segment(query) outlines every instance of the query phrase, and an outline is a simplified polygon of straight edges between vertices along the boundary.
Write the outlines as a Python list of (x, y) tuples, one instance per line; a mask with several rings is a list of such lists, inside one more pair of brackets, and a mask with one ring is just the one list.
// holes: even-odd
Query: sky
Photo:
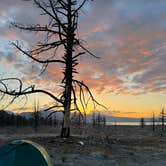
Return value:
[[(83, 44), (96, 55), (101, 59), (95, 59), (87, 55), (80, 58), (80, 64), (78, 67), (79, 75), (75, 75), (78, 79), (83, 80), (89, 86), (97, 100), (101, 103), (107, 106), (108, 110), (103, 113), (114, 116), (135, 117), (150, 117), (154, 113), (158, 116), (162, 108), (166, 106), (166, 20), (166, 1), (164, 0), (111, 0), (96, 0), (88, 3), (80, 13), (78, 33), (80, 38), (84, 41)], [(21, 78), (26, 85), (33, 85), (56, 93), (58, 90), (59, 81), (62, 77), (59, 71), (59, 68), (54, 65), (50, 65), (45, 73), (40, 76), (40, 71), (42, 66), (37, 64), (18, 52), (10, 43), (18, 41), (26, 48), (29, 47), (40, 37), (31, 33), (18, 30), (10, 26), (11, 21), (22, 23), (27, 25), (32, 24), (47, 24), (47, 18), (41, 15), (41, 11), (34, 6), (31, 2), (18, 0), (0, 0), (0, 78), (15, 77)], [(24, 104), (23, 100), (18, 101), (7, 108), (13, 111), (28, 111), (33, 109), (33, 103), (35, 99), (39, 100), (42, 106), (47, 107), (52, 101), (47, 97), (42, 95), (38, 96), (31, 95), (27, 103)], [(0, 104), (2, 108), (7, 104), (7, 97), (6, 101)], [(94, 109), (90, 106), (88, 112)], [(98, 111), (103, 111), (100, 107)], [(10, 86), (14, 83), (9, 82)]]

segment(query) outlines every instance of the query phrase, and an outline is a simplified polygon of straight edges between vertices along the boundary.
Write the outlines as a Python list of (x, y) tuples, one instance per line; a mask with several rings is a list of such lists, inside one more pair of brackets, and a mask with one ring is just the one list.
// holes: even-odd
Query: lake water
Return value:
[[(118, 125), (131, 126), (140, 126), (140, 122), (106, 122), (106, 125)], [(145, 125), (152, 125), (152, 122), (145, 122)], [(161, 122), (155, 122), (155, 125), (161, 125)]]

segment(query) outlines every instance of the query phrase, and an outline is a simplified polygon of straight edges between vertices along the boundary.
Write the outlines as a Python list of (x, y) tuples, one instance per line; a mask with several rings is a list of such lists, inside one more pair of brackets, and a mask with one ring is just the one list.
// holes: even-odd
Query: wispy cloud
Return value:
[[(164, 20), (166, 13), (166, 4), (165, 0), (161, 0), (157, 1), (153, 0), (148, 2), (144, 0), (137, 1), (129, 0), (104, 0), (91, 3), (91, 7), (85, 9), (89, 13), (83, 12), (81, 13), (79, 31), (81, 37), (88, 42), (82, 42), (98, 56), (102, 56), (100, 60), (89, 58), (85, 56), (80, 59), (81, 63), (78, 67), (79, 75), (75, 76), (85, 81), (91, 88), (99, 93), (103, 93), (128, 94), (126, 93), (136, 94), (152, 92), (160, 92), (165, 93), (166, 77), (166, 58), (165, 54), (166, 48), (166, 21)], [(39, 17), (40, 11), (35, 10), (29, 2), (21, 2), (18, 0), (1, 0), (0, 5), (0, 26), (0, 40), (4, 48), (1, 47), (0, 53), (4, 63), (0, 65), (13, 64), (18, 72), (22, 72), (24, 80), (27, 82), (32, 79), (41, 86), (47, 85), (48, 80), (53, 83), (58, 82), (63, 76), (59, 73), (60, 67), (49, 66), (48, 71), (39, 78), (35, 78), (35, 74), (40, 73), (41, 66), (36, 67), (37, 64), (29, 65), (26, 58), (21, 57), (24, 61), (22, 64), (19, 60), (20, 56), (16, 56), (12, 48), (10, 52), (3, 49), (10, 46), (3, 40), (15, 40), (17, 39), (25, 42), (25, 45), (29, 46), (39, 38), (37, 37), (33, 38), (33, 34), (21, 32), (13, 28), (9, 29), (8, 20), (17, 20), (26, 24), (46, 22), (47, 19)], [(50, 86), (49, 88), (54, 90), (55, 86)], [(27, 63), (24, 67), (23, 63)]]

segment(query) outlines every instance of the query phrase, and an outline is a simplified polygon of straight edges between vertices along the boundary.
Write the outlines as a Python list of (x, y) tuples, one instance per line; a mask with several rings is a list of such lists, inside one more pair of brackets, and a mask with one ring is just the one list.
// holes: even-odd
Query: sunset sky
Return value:
[[(108, 107), (108, 111), (104, 113), (115, 116), (136, 117), (151, 117), (153, 112), (158, 115), (163, 107), (166, 107), (166, 0), (94, 0), (86, 5), (80, 14), (78, 31), (79, 38), (83, 39), (83, 44), (96, 55), (102, 57), (99, 59), (95, 59), (87, 55), (80, 58), (80, 64), (78, 68), (79, 73), (76, 77), (85, 82), (89, 86), (97, 100)], [(21, 31), (11, 27), (9, 22), (14, 21), (25, 24), (41, 24), (45, 25), (47, 21), (46, 17), (40, 15), (41, 11), (34, 6), (31, 2), (18, 0), (0, 0), (0, 78), (14, 77), (18, 77), (22, 79), (26, 86), (33, 84), (40, 88), (55, 92), (58, 90), (58, 81), (62, 76), (57, 67), (50, 65), (45, 73), (39, 76), (42, 66), (37, 64), (18, 52), (10, 43), (13, 41), (19, 41), (26, 48), (28, 48), (40, 38), (32, 33)], [(29, 111), (33, 109), (33, 103), (36, 97), (44, 108), (52, 102), (47, 96), (31, 96), (26, 105), (19, 101), (7, 108), (16, 112), (20, 110), (25, 111)], [(2, 108), (7, 102), (7, 98), (6, 101), (0, 104)], [(89, 111), (93, 108), (90, 106)]]

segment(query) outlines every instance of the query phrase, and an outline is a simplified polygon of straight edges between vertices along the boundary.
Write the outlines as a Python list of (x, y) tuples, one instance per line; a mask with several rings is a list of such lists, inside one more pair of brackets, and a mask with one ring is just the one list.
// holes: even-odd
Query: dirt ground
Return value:
[(59, 132), (59, 129), (48, 127), (42, 127), (36, 132), (31, 129), (27, 127), (21, 128), (0, 128), (0, 146), (13, 140), (20, 139), (24, 139), (31, 140), (40, 144), (46, 149), (50, 156), (55, 166), (93, 166), (91, 165), (100, 166), (108, 166), (112, 165), (117, 166), (166, 166), (166, 131), (161, 132), (161, 127), (159, 126), (156, 127), (156, 131), (153, 132), (151, 126), (146, 126), (143, 129), (139, 127), (133, 126), (109, 126), (102, 128), (96, 128), (96, 129), (89, 127), (80, 130), (78, 129), (72, 129), (72, 136), (68, 139), (62, 139), (58, 136)]

